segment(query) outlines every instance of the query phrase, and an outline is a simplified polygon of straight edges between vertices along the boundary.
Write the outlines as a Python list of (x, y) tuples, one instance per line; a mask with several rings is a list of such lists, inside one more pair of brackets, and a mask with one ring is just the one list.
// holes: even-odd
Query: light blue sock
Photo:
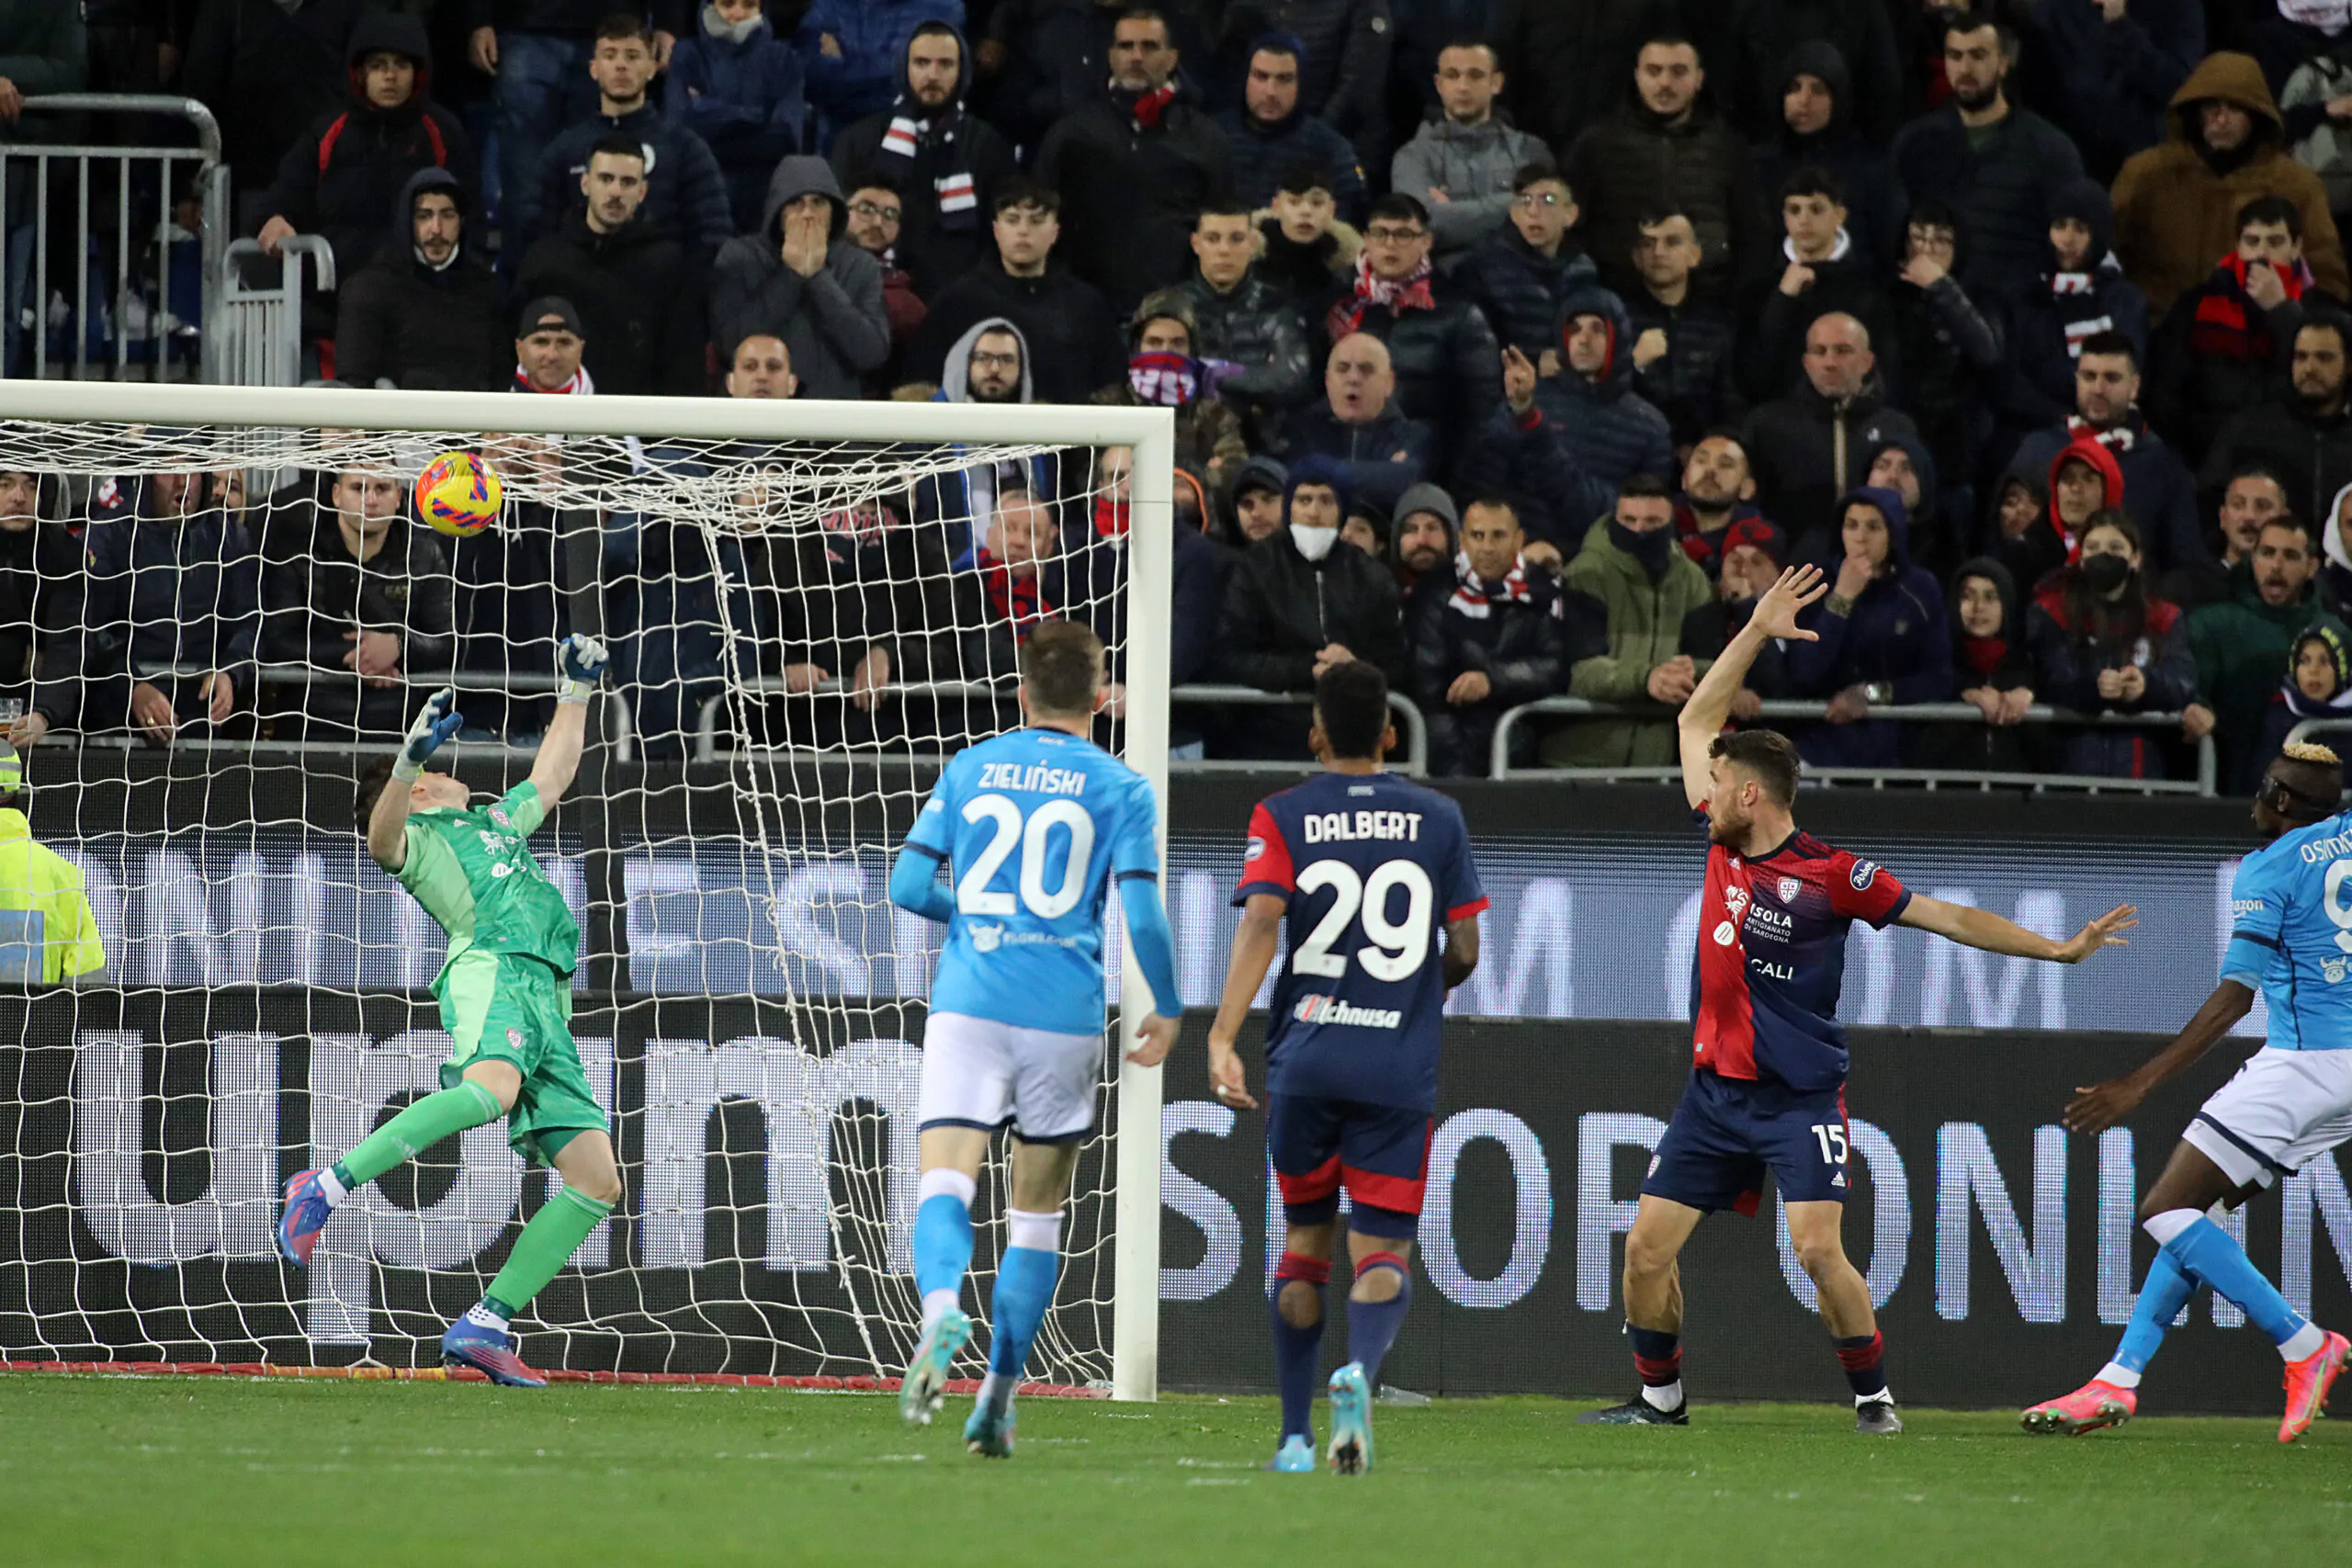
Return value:
[(2113, 1358), (2113, 1365), (2133, 1374), (2142, 1373), (2161, 1345), (2173, 1322), (2195, 1292), (2196, 1281), (2180, 1268), (2169, 1250), (2160, 1249), (2152, 1262), (2127, 1327)]
[[(1032, 1344), (1054, 1297), (1058, 1271), (1058, 1248), (1014, 1245), (1002, 1253), (992, 1298), (992, 1332), (989, 1375), (981, 1396), (1001, 1409), (1008, 1405), (1021, 1380)], [(1015, 1240), (1028, 1239), (1019, 1234), (1033, 1217), (1016, 1213), (1012, 1216)], [(1057, 1233), (1059, 1217), (1057, 1213), (1049, 1221)]]
[(2233, 1238), (2201, 1213), (2163, 1243), (2164, 1251), (2184, 1270), (2243, 1309), (2250, 1319), (2282, 1348), (2309, 1325), (2255, 1266)]
[(918, 1207), (911, 1245), (917, 1287), (923, 1300), (923, 1317), (926, 1329), (940, 1314), (957, 1306), (963, 1280), (967, 1270), (975, 1246), (967, 1196), (955, 1191), (943, 1191), (925, 1197)]

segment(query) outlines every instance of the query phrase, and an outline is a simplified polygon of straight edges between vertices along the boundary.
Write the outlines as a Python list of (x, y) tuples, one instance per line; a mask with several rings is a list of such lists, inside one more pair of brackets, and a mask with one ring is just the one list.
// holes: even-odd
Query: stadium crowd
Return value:
[[(467, 0), (376, 11), (355, 0), (208, 0), (187, 8), (0, 3), (0, 117), (35, 136), (22, 96), (84, 85), (189, 93), (219, 117), (245, 235), (323, 234), (342, 285), (313, 299), (304, 323), (323, 379), (416, 389), (1164, 405), (1175, 410), (1180, 469), (1174, 676), (1300, 693), (1333, 660), (1373, 660), (1427, 712), (1433, 772), (1482, 773), (1503, 711), (1549, 694), (1638, 705), (1620, 715), (1521, 727), (1527, 760), (1570, 767), (1670, 763), (1673, 713), (1781, 564), (1821, 563), (1833, 591), (1740, 696), (1815, 704), (1794, 737), (1812, 762), (2177, 776), (2210, 733), (2228, 787), (2245, 787), (2292, 724), (2352, 714), (2352, 286), (2337, 217), (2352, 208), (2352, 0), (719, 0), (605, 16), (611, 0)], [(217, 476), (128, 480), (62, 507), (22, 476), (0, 476), (0, 659), (19, 683), (42, 664), (17, 733), (221, 722), (252, 706), (254, 666), (288, 659), (354, 676), (265, 721), (275, 734), (399, 728), (401, 671), (503, 662), (511, 641), (566, 629), (556, 528), (544, 517), (455, 552), (408, 520), (394, 485), (333, 473), (265, 507)], [(843, 690), (830, 724), (876, 726), (894, 682), (997, 670), (1037, 616), (1115, 604), (1126, 501), (1118, 453), (972, 468), (718, 562), (695, 530), (641, 519), (625, 534), (630, 602), (613, 609), (648, 736), (682, 732), (717, 667), (718, 583), (737, 583), (792, 695)], [(1233, 756), (1294, 750), (1295, 715), (1182, 709), (1179, 740)], [(2022, 724), (2033, 706), (2179, 717), (2141, 728)], [(1874, 716), (1887, 706), (1959, 701), (1983, 723), (1904, 726)]]

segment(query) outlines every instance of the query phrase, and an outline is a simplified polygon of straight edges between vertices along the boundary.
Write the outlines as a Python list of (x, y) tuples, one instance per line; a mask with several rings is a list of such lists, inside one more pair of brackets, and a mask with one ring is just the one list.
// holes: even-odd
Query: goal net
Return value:
[[(576, 784), (533, 845), (581, 925), (571, 1032), (613, 1122), (629, 1196), (517, 1323), (526, 1360), (561, 1372), (894, 1377), (919, 1329), (910, 1259), (922, 1007), (942, 931), (888, 903), (888, 864), (948, 756), (1015, 724), (1015, 650), (1039, 617), (1083, 618), (1104, 637), (1119, 698), (1096, 737), (1156, 781), (1165, 777), (1170, 439), (1162, 411), (506, 396), (0, 382), (0, 689), (26, 734), (31, 837), (80, 869), (106, 967), (79, 985), (51, 985), (74, 918), (0, 888), (0, 1359), (432, 1366), (444, 1325), (479, 1297), (556, 1179), (524, 1165), (498, 1122), (427, 1150), (336, 1212), (307, 1270), (278, 1261), (273, 1230), (283, 1180), (348, 1148), (436, 1081), (450, 1045), (430, 993), (445, 943), (423, 908), (367, 859), (351, 814), (355, 783), (434, 689), (454, 684), (468, 727), (438, 757), (485, 803), (525, 778), (552, 707), (555, 644), (572, 631), (602, 636), (616, 656)], [(1122, 1066), (1111, 1026), (1096, 1133), (1081, 1158), (1058, 1297), (1029, 1365), (1033, 1379), (1153, 1394), (1159, 1163), (1158, 1074)], [(428, 460), (456, 449), (487, 457), (503, 493), (489, 530), (449, 537), (418, 521), (411, 486)], [(982, 1179), (971, 1308), (985, 1310), (1007, 1203), (1002, 1164)], [(984, 1331), (959, 1371), (983, 1370)]]

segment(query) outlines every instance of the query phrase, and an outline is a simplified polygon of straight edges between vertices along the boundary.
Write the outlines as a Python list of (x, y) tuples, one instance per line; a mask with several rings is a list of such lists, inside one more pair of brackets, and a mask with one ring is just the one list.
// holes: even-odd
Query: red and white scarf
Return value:
[[(956, 167), (940, 173), (933, 181), (938, 211), (950, 229), (972, 227), (977, 220), (965, 216), (978, 213), (977, 187), (969, 167)], [(914, 118), (903, 112), (896, 112), (890, 121), (879, 146), (879, 153), (912, 162), (918, 154), (922, 139), (932, 133), (933, 120)], [(943, 131), (942, 145), (952, 150), (958, 144), (954, 129)], [(902, 106), (908, 101), (902, 97), (898, 102)]]
[(1489, 582), (1482, 579), (1471, 564), (1466, 552), (1460, 552), (1455, 558), (1456, 589), (1448, 601), (1448, 609), (1472, 619), (1489, 619), (1495, 601), (1531, 604), (1532, 597), (1523, 554), (1515, 558), (1511, 569), (1499, 581)]
[(532, 379), (525, 368), (518, 363), (515, 367), (512, 390), (545, 395), (594, 395), (595, 388), (584, 364), (565, 383), (551, 389), (538, 387)]
[(2068, 416), (2066, 426), (2069, 443), (2085, 440), (2092, 441), (2118, 455), (2130, 452), (2136, 444), (2136, 435), (2127, 422), (2107, 429), (2098, 428), (2077, 414)]
[(1359, 329), (1367, 309), (1376, 306), (1386, 309), (1393, 318), (1408, 310), (1434, 310), (1435, 304), (1430, 284), (1431, 264), (1426, 256), (1408, 277), (1394, 279), (1383, 277), (1373, 270), (1368, 255), (1359, 255), (1352, 294), (1331, 307), (1327, 323), (1332, 342)]

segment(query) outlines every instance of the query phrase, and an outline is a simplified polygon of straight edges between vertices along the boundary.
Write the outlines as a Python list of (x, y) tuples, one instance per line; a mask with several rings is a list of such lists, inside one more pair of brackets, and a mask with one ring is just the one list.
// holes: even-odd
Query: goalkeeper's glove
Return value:
[(593, 699), (611, 658), (605, 645), (594, 637), (574, 634), (566, 637), (559, 647), (557, 662), (558, 699), (560, 704), (585, 705)]
[(430, 696), (413, 721), (392, 769), (392, 779), (404, 784), (416, 781), (433, 752), (461, 730), (464, 719), (455, 709), (455, 689), (445, 688)]

